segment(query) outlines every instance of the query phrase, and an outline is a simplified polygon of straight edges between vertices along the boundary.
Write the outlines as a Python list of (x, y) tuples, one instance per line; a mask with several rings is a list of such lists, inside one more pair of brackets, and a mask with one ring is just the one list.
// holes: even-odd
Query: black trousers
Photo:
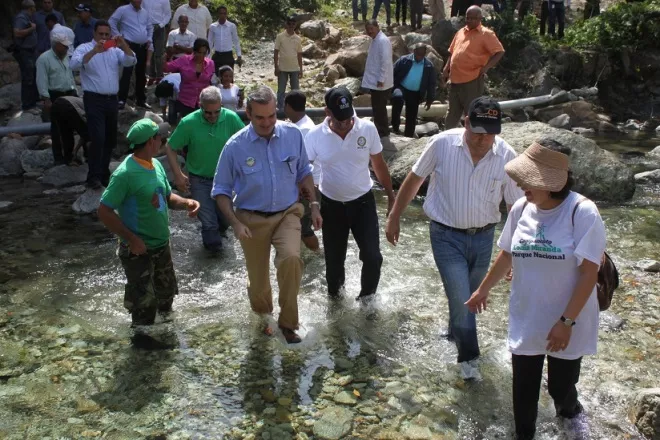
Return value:
[(226, 65), (231, 67), (233, 70), (235, 61), (232, 51), (222, 52), (216, 52), (211, 56), (215, 66), (215, 72), (220, 80), (218, 72), (220, 68)]
[(366, 296), (375, 293), (378, 287), (383, 259), (379, 247), (379, 227), (374, 194), (370, 191), (360, 197), (350, 202), (340, 202), (331, 199), (322, 194), (321, 201), (321, 214), (324, 220), (322, 230), (322, 235), (326, 265), (326, 278), (329, 295), (337, 295), (340, 289), (345, 283), (345, 262), (346, 256), (349, 230), (352, 234), (359, 248), (359, 257), (363, 264), (361, 275), (361, 287), (360, 296)]
[(558, 32), (556, 36), (559, 39), (563, 39), (564, 35), (565, 21), (565, 6), (563, 1), (558, 2), (550, 0), (548, 4), (549, 12), (549, 19), (548, 32), (550, 36), (555, 37), (555, 24), (556, 22), (558, 26)]
[(467, 10), (472, 4), (472, 0), (453, 0), (452, 3), (450, 16), (465, 16)]
[(396, 0), (395, 15), (396, 20), (397, 24), (399, 21), (400, 15), (402, 19), (402, 23), (406, 23), (407, 12), (408, 6), (408, 0)]
[(380, 137), (389, 136), (389, 126), (386, 107), (391, 95), (392, 90), (391, 88), (386, 90), (377, 90), (371, 89), (370, 91), (373, 116), (373, 121), (376, 126)]
[(549, 8), (548, 6), (549, 2), (547, 1), (543, 1), (541, 6), (540, 27), (540, 34), (541, 36), (545, 35), (546, 31), (546, 25), (548, 21), (549, 15)]
[(58, 99), (53, 102), (51, 110), (51, 128), (52, 150), (54, 159), (56, 164), (70, 163), (73, 158), (73, 151), (75, 142), (74, 135), (77, 132), (84, 140), (89, 138), (87, 125), (73, 105), (68, 101), (64, 99)]
[(392, 127), (394, 131), (399, 131), (400, 119), (402, 108), (405, 102), (406, 111), (405, 113), (406, 121), (404, 135), (411, 138), (414, 136), (418, 112), (418, 108), (420, 101), (420, 95), (419, 91), (411, 91), (401, 86), (399, 89), (402, 93), (402, 96), (392, 96), (391, 100), (392, 110)]
[[(530, 440), (534, 438), (538, 408), (538, 403), (545, 355), (528, 356), (512, 354), (513, 378), (513, 406), (517, 440)], [(573, 418), (582, 411), (582, 407), (578, 400), (576, 385), (578, 383), (582, 357), (571, 361), (548, 356), (548, 392), (553, 399), (558, 416)]]
[(36, 83), (36, 64), (37, 56), (36, 49), (24, 49), (18, 48), (13, 54), (19, 65), (21, 80), (21, 106), (22, 110), (27, 110), (35, 107), (39, 99), (39, 95)]
[(98, 180), (106, 186), (110, 176), (109, 165), (111, 158), (112, 151), (116, 147), (118, 123), (118, 100), (117, 95), (103, 95), (86, 91), (83, 93), (83, 99), (87, 120), (88, 130), (92, 145), (88, 154), (88, 162), (89, 168), (87, 181), (90, 183)]
[(146, 94), (145, 90), (146, 84), (146, 63), (148, 44), (139, 44), (131, 42), (128, 42), (129, 46), (135, 54), (137, 61), (136, 66), (124, 67), (119, 86), (118, 100), (121, 102), (126, 102), (128, 95), (130, 86), (130, 82), (134, 69), (136, 74), (135, 85), (135, 93), (136, 103), (141, 104), (146, 103)]

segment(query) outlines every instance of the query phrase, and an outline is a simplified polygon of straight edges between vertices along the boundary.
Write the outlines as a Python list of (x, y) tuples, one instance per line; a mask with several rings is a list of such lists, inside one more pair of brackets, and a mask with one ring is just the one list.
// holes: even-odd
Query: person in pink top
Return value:
[(206, 57), (210, 50), (209, 44), (207, 40), (202, 38), (197, 38), (193, 45), (193, 53), (189, 55), (185, 55), (171, 61), (166, 61), (163, 66), (164, 72), (181, 74), (181, 82), (177, 100), (175, 104), (175, 112), (178, 120), (199, 108), (199, 98), (200, 92), (211, 84), (211, 79), (215, 71), (214, 61)]

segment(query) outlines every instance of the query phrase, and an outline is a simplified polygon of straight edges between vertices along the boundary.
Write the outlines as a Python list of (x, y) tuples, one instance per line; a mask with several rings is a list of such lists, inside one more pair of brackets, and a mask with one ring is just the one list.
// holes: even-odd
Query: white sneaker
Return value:
[(482, 377), (480, 373), (476, 359), (471, 360), (460, 363), (461, 377), (465, 380), (471, 380), (480, 381)]

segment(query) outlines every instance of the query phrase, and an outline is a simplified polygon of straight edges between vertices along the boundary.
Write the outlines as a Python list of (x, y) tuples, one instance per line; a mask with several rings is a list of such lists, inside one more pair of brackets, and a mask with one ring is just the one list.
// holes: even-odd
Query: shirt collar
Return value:
[[(499, 136), (496, 136), (494, 140), (493, 144), (490, 150), (493, 154), (499, 156), (504, 157), (504, 150), (501, 146), (499, 140)], [(469, 154), (469, 149), (465, 141), (465, 130), (464, 127), (460, 136), (458, 136), (454, 143), (455, 146), (460, 147), (466, 149)]]
[[(263, 138), (259, 135), (255, 131), (252, 123), (250, 123), (248, 127), (248, 132), (247, 130), (249, 142), (254, 142), (258, 140)], [(279, 138), (281, 134), (281, 122), (277, 120), (271, 139), (274, 138)]]
[(483, 28), (481, 23), (474, 29), (470, 30), (467, 26), (466, 24), (463, 29), (465, 33), (467, 33), (472, 31), (476, 31), (480, 33), (481, 33)]
[(199, 112), (199, 116), (200, 120), (202, 123), (210, 126), (214, 126), (217, 124), (224, 122), (226, 118), (227, 111), (226, 109), (221, 107), (219, 117), (218, 115), (218, 120), (213, 124), (209, 123), (204, 117), (203, 113), (203, 109), (200, 107), (197, 111)]

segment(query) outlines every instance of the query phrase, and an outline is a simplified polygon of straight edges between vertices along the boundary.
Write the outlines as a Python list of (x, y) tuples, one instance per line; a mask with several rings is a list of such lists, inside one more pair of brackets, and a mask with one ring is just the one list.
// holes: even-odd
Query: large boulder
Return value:
[(543, 138), (549, 138), (571, 149), (570, 160), (570, 165), (575, 181), (574, 189), (585, 196), (596, 200), (617, 202), (628, 200), (633, 196), (635, 189), (634, 175), (631, 169), (620, 161), (616, 155), (600, 148), (594, 141), (566, 130), (553, 128), (541, 122), (503, 124), (500, 136), (508, 142), (519, 154), (536, 139)]
[(25, 173), (42, 172), (54, 166), (54, 160), (52, 150), (46, 149), (42, 150), (24, 150), (20, 157), (22, 169)]
[[(43, 123), (41, 116), (30, 111), (20, 111), (9, 120), (6, 127), (16, 127), (34, 125)], [(34, 136), (24, 136), (23, 140), (28, 149), (34, 149), (38, 145), (40, 138), (39, 134)]]
[[(412, 170), (412, 166), (419, 158), (429, 141), (429, 138), (420, 138), (414, 139), (396, 135), (390, 135), (387, 144), (388, 153), (385, 157), (389, 156), (388, 165), (392, 181), (395, 187), (399, 187), (403, 182), (408, 173)], [(422, 187), (422, 191), (426, 192), (426, 182)]]
[(349, 75), (358, 77), (363, 75), (369, 47), (371, 43), (371, 38), (365, 35), (361, 35), (342, 41), (342, 49), (333, 62), (329, 58), (326, 62), (326, 66), (328, 63), (335, 64), (342, 64), (346, 69)]
[(464, 26), (464, 20), (460, 17), (451, 17), (451, 20), (441, 20), (435, 23), (431, 32), (431, 38), (433, 47), (445, 58), (448, 54), (448, 49), (452, 41), (455, 34), (460, 28)]
[(20, 70), (18, 64), (13, 56), (7, 50), (0, 46), (0, 87), (10, 84), (16, 83), (20, 83)]
[(355, 97), (360, 90), (361, 82), (360, 78), (347, 77), (335, 83), (335, 87), (343, 86), (347, 88), (351, 93)]
[(333, 46), (339, 44), (341, 41), (342, 33), (341, 29), (336, 28), (329, 24), (326, 28), (326, 36), (321, 40), (328, 46)]
[(41, 183), (58, 187), (62, 187), (80, 184), (86, 181), (88, 170), (88, 164), (84, 164), (80, 166), (75, 166), (59, 165), (49, 169), (45, 172), (42, 178), (40, 179)]
[(88, 188), (84, 193), (80, 195), (72, 205), (72, 209), (78, 214), (90, 214), (97, 211), (100, 205), (100, 200), (104, 190), (103, 188), (99, 189), (94, 189)]
[(303, 52), (302, 50), (303, 57), (310, 59), (320, 58), (324, 58), (324, 53), (322, 49), (321, 49), (314, 43), (309, 43), (303, 47)]
[(0, 87), (0, 99), (6, 98), (8, 99), (17, 100), (20, 102), (21, 85), (20, 82), (17, 83), (10, 84)]
[(431, 36), (426, 34), (411, 32), (404, 35), (404, 40), (407, 46), (412, 49), (412, 46), (419, 43), (423, 43), (427, 45), (432, 45)]
[(21, 175), (23, 172), (21, 161), (21, 156), (28, 148), (24, 138), (20, 138), (4, 137), (0, 142), (0, 176), (15, 175)]
[(403, 38), (399, 35), (395, 35), (389, 37), (390, 42), (392, 46), (392, 56), (394, 62), (402, 56), (406, 55), (410, 53), (409, 49)]
[(576, 127), (590, 128), (596, 131), (606, 132), (611, 131), (619, 131), (616, 127), (609, 122), (606, 117), (599, 115), (594, 109), (592, 104), (586, 101), (573, 101), (564, 103), (541, 108), (534, 110), (533, 114), (534, 118), (540, 121), (548, 123), (559, 116), (565, 114), (569, 116), (571, 126)]
[[(630, 168), (618, 160), (615, 155), (600, 148), (594, 141), (568, 131), (554, 128), (539, 122), (503, 124), (500, 136), (508, 142), (519, 154), (534, 141), (541, 138), (550, 138), (571, 149), (570, 166), (576, 182), (574, 189), (587, 197), (597, 200), (618, 202), (628, 200), (633, 196), (635, 189), (634, 176)], [(397, 185), (401, 184), (403, 180), (423, 151), (429, 139), (422, 138), (418, 139), (407, 139), (396, 146), (398, 152), (391, 157), (388, 163), (393, 182)]]
[(660, 388), (654, 388), (652, 389), (644, 389), (638, 392), (634, 399), (629, 412), (630, 419), (644, 436), (649, 439), (656, 440), (660, 440)]
[(310, 21), (307, 21), (300, 25), (300, 31), (302, 35), (310, 39), (315, 40), (319, 40), (325, 37), (326, 33), (325, 23), (320, 20), (314, 20)]
[(559, 81), (552, 75), (549, 68), (545, 67), (536, 72), (533, 76), (530, 82), (532, 89), (529, 96), (541, 96), (550, 94), (552, 90), (560, 85)]

